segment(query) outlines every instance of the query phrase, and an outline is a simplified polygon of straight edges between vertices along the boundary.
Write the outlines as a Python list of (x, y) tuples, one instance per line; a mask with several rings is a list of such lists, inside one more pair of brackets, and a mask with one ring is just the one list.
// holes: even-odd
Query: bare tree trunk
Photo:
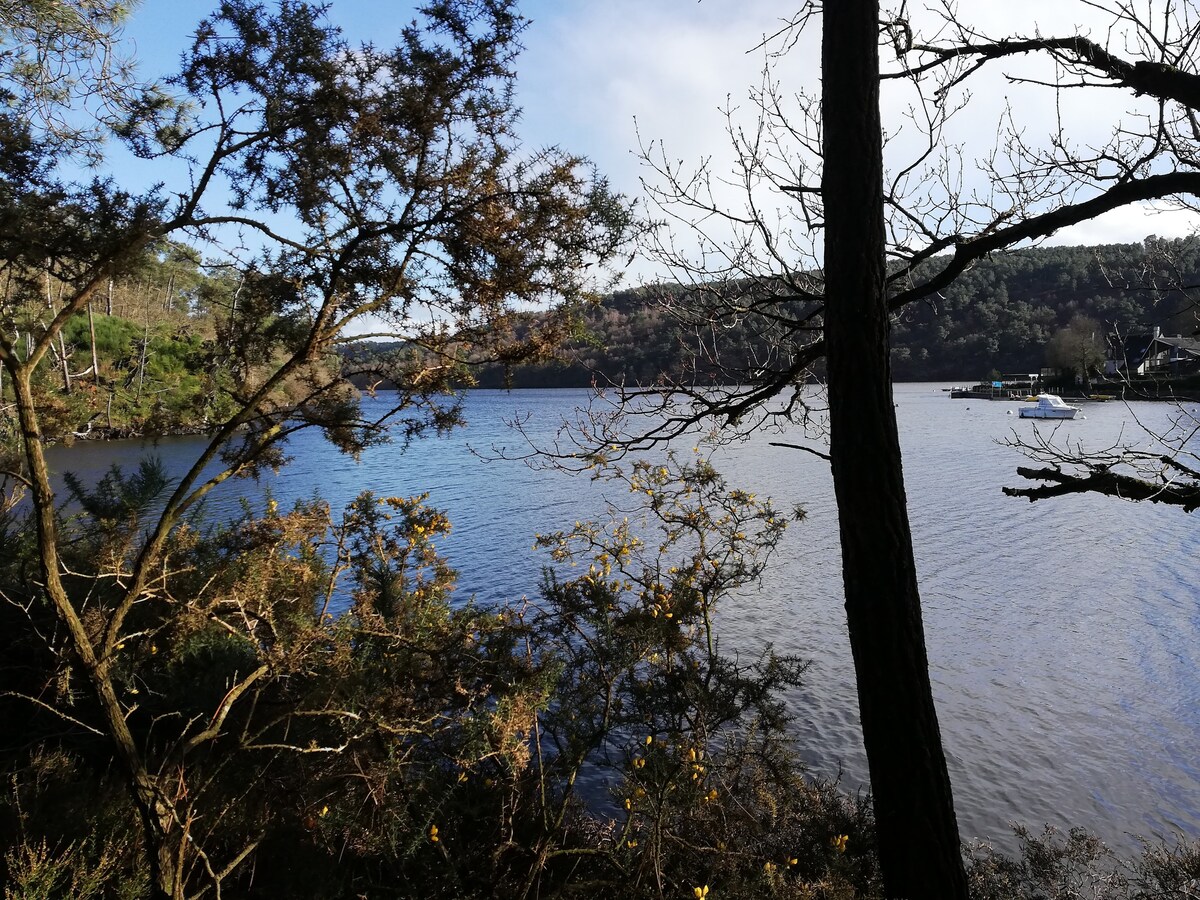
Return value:
[(61, 365), (64, 384), (64, 392), (69, 395), (72, 391), (72, 383), (68, 356), (66, 350), (65, 342), (60, 335), (59, 338), (59, 348), (58, 353)]
[(233, 306), (232, 310), (229, 310), (229, 318), (232, 319), (238, 316), (238, 299), (241, 294), (241, 289), (246, 282), (246, 275), (244, 273), (238, 280), (238, 289), (234, 290), (233, 295)]
[(114, 281), (111, 277), (108, 281), (105, 312), (106, 316), (113, 316), (113, 303)]
[[(93, 383), (98, 385), (99, 381), (99, 372), (93, 311), (90, 299), (87, 306), (92, 364)], [(111, 304), (111, 290), (112, 282), (110, 278), (109, 283), (109, 301)]]
[(111, 659), (98, 652), (61, 579), (53, 491), (37, 425), (36, 408), (30, 385), (31, 370), (25, 366), (17, 366), (12, 373), (16, 403), (30, 479), (44, 590), (66, 628), (74, 654), (78, 659), (96, 699), (110, 739), (125, 770), (135, 805), (142, 819), (144, 839), (151, 872), (151, 897), (155, 900), (175, 900), (182, 897), (182, 884), (172, 836), (179, 828), (171, 803), (147, 768), (130, 730), (112, 677)]
[(149, 309), (147, 304), (143, 343), (139, 365), (137, 401), (140, 405), (143, 390), (145, 369), (147, 359), (149, 339)]
[[(71, 378), (66, 350), (65, 342), (60, 331), (57, 337), (57, 347), (52, 342), (52, 348), (55, 349), (56, 361), (61, 370), (65, 393), (69, 395), (71, 391)], [(52, 319), (54, 315), (54, 302), (50, 266), (50, 260), (47, 260), (45, 275), (45, 291), (46, 307)], [(59, 301), (61, 302), (64, 286), (60, 284)]]
[(838, 507), (846, 608), (877, 822), (878, 843), (886, 897), (910, 900), (967, 900), (967, 886), (951, 792), (930, 683), (890, 377), (882, 179), (882, 137), (879, 109), (878, 0), (841, 0), (823, 6), (823, 78), (826, 317), (832, 470)]

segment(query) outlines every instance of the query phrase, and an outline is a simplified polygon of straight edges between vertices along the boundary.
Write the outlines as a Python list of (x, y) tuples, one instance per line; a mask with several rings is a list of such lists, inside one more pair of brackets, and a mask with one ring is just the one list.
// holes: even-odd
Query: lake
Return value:
[[(1134, 836), (1200, 836), (1200, 615), (1196, 521), (1177, 510), (1084, 495), (1031, 503), (1002, 495), (1001, 486), (1021, 483), (1014, 469), (1028, 461), (998, 440), (1053, 426), (1016, 418), (1017, 403), (949, 399), (938, 384), (897, 384), (896, 398), (934, 689), (962, 833), (1012, 847), (1009, 823), (1084, 825), (1121, 850), (1138, 846)], [(292, 442), (293, 463), (268, 482), (280, 504), (320, 494), (337, 508), (365, 488), (385, 495), (430, 492), (430, 503), (448, 512), (455, 530), (442, 546), (461, 575), (459, 592), (486, 601), (536, 594), (545, 554), (532, 551), (533, 535), (601, 514), (601, 484), (493, 457), (498, 446), (520, 454), (526, 447), (505, 422), (524, 417), (528, 433), (546, 441), (587, 391), (472, 392), (466, 402), (467, 427), (448, 437), (417, 441), (402, 454), (397, 447), (372, 448), (358, 464), (332, 451), (314, 432)], [(761, 586), (728, 602), (720, 621), (723, 648), (752, 650), (771, 640), (778, 650), (812, 659), (805, 687), (789, 697), (804, 758), (813, 774), (840, 778), (851, 791), (865, 786), (867, 769), (859, 735), (852, 663), (842, 606), (836, 514), (828, 465), (814, 455), (769, 445), (772, 440), (810, 443), (799, 434), (764, 435), (715, 451), (713, 459), (732, 484), (774, 498), (782, 510), (800, 502), (809, 516), (790, 528)], [(1084, 419), (1063, 424), (1058, 434), (1097, 448), (1145, 439), (1137, 423), (1160, 427), (1172, 411), (1167, 405), (1107, 403), (1087, 405)], [(114, 460), (132, 463), (141, 449), (136, 443), (116, 442), (51, 448), (51, 466), (95, 478)], [(159, 451), (173, 470), (195, 458), (198, 438), (162, 440)], [(253, 485), (233, 485), (212, 499), (209, 514), (226, 516)]]

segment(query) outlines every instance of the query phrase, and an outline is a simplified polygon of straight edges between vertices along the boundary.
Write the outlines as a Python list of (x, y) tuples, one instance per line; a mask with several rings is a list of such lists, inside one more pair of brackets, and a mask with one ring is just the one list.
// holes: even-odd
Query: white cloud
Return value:
[(1095, 219), (1056, 233), (1047, 243), (1054, 245), (1091, 245), (1113, 243), (1138, 243), (1151, 234), (1161, 237), (1176, 237), (1188, 235), (1200, 231), (1200, 216), (1190, 210), (1159, 208), (1138, 205), (1112, 211)]
[(542, 143), (558, 143), (594, 157), (626, 190), (636, 188), (638, 168), (630, 153), (637, 148), (636, 120), (645, 139), (664, 139), (672, 156), (695, 160), (727, 148), (721, 109), (731, 95), (737, 101), (754, 81), (761, 62), (759, 54), (748, 52), (766, 31), (779, 26), (778, 4), (765, 2), (633, 2), (625, 0), (600, 4), (574, 0), (570, 2), (529, 4), (528, 12), (535, 22), (525, 36), (526, 51), (521, 58), (520, 100), (525, 109), (523, 133)]
[[(527, 52), (522, 56), (520, 98), (526, 109), (525, 132), (536, 143), (556, 143), (591, 156), (622, 190), (636, 192), (641, 171), (634, 154), (637, 145), (636, 120), (643, 139), (661, 140), (670, 159), (696, 163), (711, 156), (715, 172), (728, 171), (733, 163), (721, 107), (744, 106), (748, 90), (758, 83), (763, 54), (752, 50), (764, 35), (780, 27), (782, 7), (776, 2), (661, 0), (594, 2), (578, 0), (546, 1), (526, 5), (534, 24), (526, 35)], [(1010, 74), (1047, 78), (1053, 71), (1045, 60), (1023, 55), (973, 80), (972, 99), (948, 134), (949, 141), (962, 145), (964, 176), (982, 191), (987, 189), (977, 164), (995, 147), (999, 120), (1010, 107), (1027, 140), (1041, 144), (1060, 121), (1078, 146), (1097, 146), (1138, 102), (1127, 92), (1092, 90), (1069, 93), (1061, 103), (1046, 87), (1011, 82)], [(991, 35), (1029, 34), (1062, 35), (1083, 31), (1099, 41), (1106, 37), (1105, 23), (1087, 3), (1038, 0), (969, 0), (959, 5), (960, 17)], [(1174, 235), (1191, 232), (1197, 219), (1189, 214), (1125, 210), (1056, 235), (1053, 241), (1108, 242), (1139, 240), (1146, 234)], [(795, 51), (784, 63), (789, 89), (819, 90), (815, 27), (809, 43)], [(884, 116), (890, 132), (899, 129), (901, 110), (890, 90)], [(893, 169), (902, 164), (902, 156), (888, 160)], [(753, 112), (743, 109), (747, 125)]]

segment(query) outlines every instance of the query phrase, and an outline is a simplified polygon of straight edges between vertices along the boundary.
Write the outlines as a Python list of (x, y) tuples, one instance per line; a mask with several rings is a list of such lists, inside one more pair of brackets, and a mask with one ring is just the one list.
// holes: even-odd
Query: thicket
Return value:
[[(232, 337), (221, 324), (235, 314), (242, 285), (223, 265), (204, 265), (197, 251), (180, 243), (162, 241), (152, 244), (118, 274), (111, 277), (84, 310), (69, 317), (31, 381), (46, 437), (56, 440), (98, 436), (145, 436), (202, 431), (227, 418), (235, 408), (230, 392), (240, 374), (235, 364)], [(5, 272), (3, 303), (16, 352), (28, 353), (59, 307), (71, 285), (58, 274), (13, 266)], [(0, 423), (16, 428), (12, 385), (0, 382)]]
[[(152, 593), (139, 604), (121, 650), (116, 678), (129, 723), (157, 773), (188, 769), (183, 836), (206, 849), (187, 866), (188, 895), (216, 882), (227, 896), (565, 896), (601, 890), (613, 896), (677, 896), (705, 888), (748, 896), (870, 896), (874, 882), (867, 803), (804, 780), (793, 753), (779, 689), (797, 683), (804, 666), (767, 650), (750, 659), (722, 654), (712, 618), (720, 602), (755, 580), (790, 517), (726, 483), (706, 461), (667, 461), (610, 470), (639, 501), (640, 513), (540, 538), (549, 555), (541, 599), (521, 606), (450, 599), (455, 576), (435, 548), (450, 523), (420, 498), (380, 498), (366, 492), (338, 517), (320, 500), (211, 525), (196, 517), (173, 531)], [(74, 661), (53, 651), (58, 626), (37, 591), (37, 548), (24, 524), (10, 512), (0, 529), (3, 594), (3, 763), (7, 778), (1, 819), (9, 896), (137, 896), (148, 878), (134, 813)], [(114, 470), (94, 489), (70, 479), (77, 512), (61, 514), (68, 582), (94, 628), (117, 597), (103, 587), (122, 578), (147, 511), (170, 485), (158, 464), (146, 460), (136, 473)]]

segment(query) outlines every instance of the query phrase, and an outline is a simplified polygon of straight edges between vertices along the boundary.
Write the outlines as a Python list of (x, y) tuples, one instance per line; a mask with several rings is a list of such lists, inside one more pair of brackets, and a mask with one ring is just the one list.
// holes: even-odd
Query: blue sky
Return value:
[[(630, 154), (636, 145), (635, 117), (654, 138), (670, 133), (681, 158), (697, 158), (724, 148), (723, 122), (717, 110), (731, 91), (741, 95), (757, 73), (761, 59), (747, 51), (778, 23), (778, 3), (755, 0), (698, 3), (693, 0), (605, 0), (529, 0), (521, 10), (533, 22), (522, 37), (525, 48), (519, 63), (518, 101), (523, 110), (522, 136), (530, 145), (557, 145), (591, 157), (626, 190), (636, 190), (638, 167)], [(170, 71), (194, 26), (212, 7), (206, 0), (142, 0), (125, 32), (134, 43), (143, 76)], [(332, 0), (329, 16), (352, 40), (370, 40), (385, 46), (413, 16), (413, 4), (375, 0)]]
[[(519, 62), (518, 100), (524, 111), (521, 136), (531, 147), (554, 144), (592, 158), (621, 191), (640, 194), (639, 177), (646, 172), (635, 156), (638, 138), (660, 141), (669, 159), (693, 163), (708, 158), (718, 176), (732, 170), (723, 107), (741, 108), (739, 124), (751, 124), (746, 97), (758, 80), (764, 57), (753, 49), (764, 34), (775, 31), (791, 6), (768, 0), (528, 0), (521, 9), (533, 21), (522, 39), (526, 49)], [(961, 13), (992, 33), (1059, 34), (1091, 29), (1094, 37), (1103, 39), (1103, 23), (1083, 0), (961, 0)], [(1027, 136), (1038, 137), (1064, 112), (1045, 89), (1022, 94), (996, 70), (992, 81), (981, 80), (959, 126), (968, 181), (973, 178), (972, 155), (987, 153), (969, 142), (993, 132), (1006, 100), (1018, 107)], [(205, 0), (143, 0), (126, 29), (146, 77), (170, 70), (194, 25), (211, 7)], [(1195, 216), (1175, 212), (1151, 216), (1134, 208), (1055, 235), (1051, 243), (1097, 243), (1139, 240), (1150, 232), (1170, 237), (1190, 232)], [(329, 16), (352, 39), (387, 43), (412, 16), (412, 4), (374, 0), (331, 0)], [(1066, 111), (1086, 144), (1092, 129), (1099, 141), (1132, 100), (1101, 90), (1073, 94)], [(787, 57), (782, 71), (789, 87), (818, 90), (815, 31)], [(892, 131), (901, 130), (900, 109), (884, 109)], [(732, 188), (724, 197), (733, 205), (741, 201)]]

